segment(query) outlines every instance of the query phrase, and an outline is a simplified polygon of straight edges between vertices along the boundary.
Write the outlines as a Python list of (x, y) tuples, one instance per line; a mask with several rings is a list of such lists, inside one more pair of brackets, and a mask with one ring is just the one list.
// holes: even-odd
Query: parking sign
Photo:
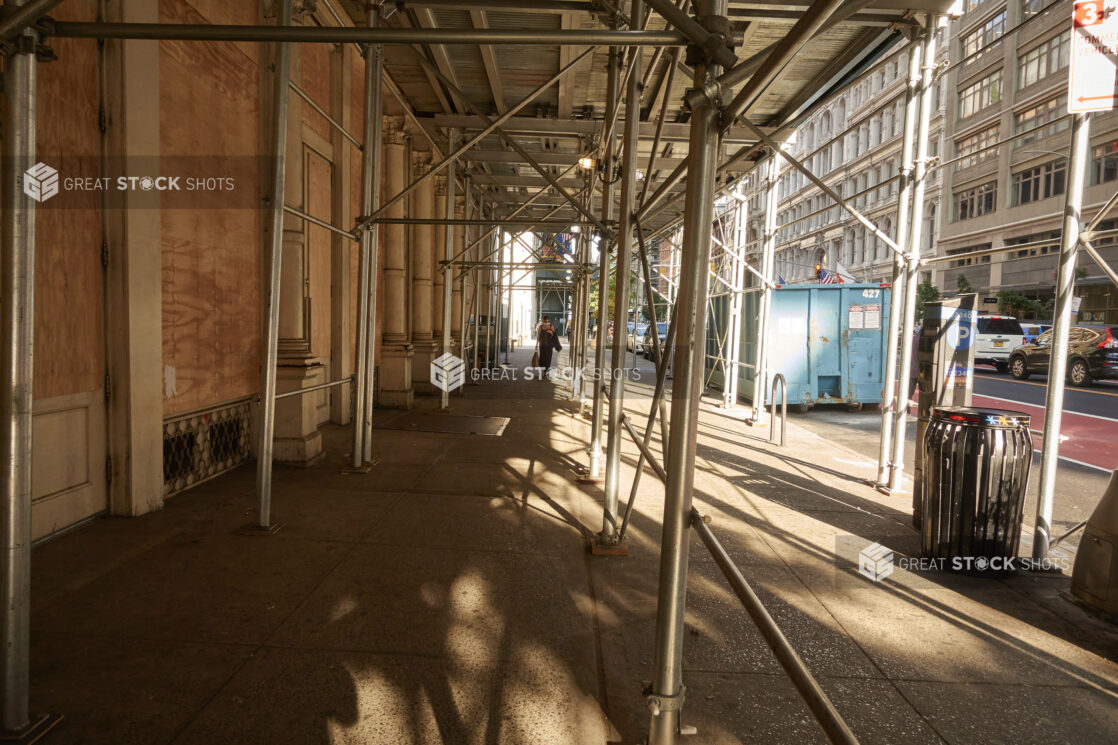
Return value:
[(1095, 111), (1108, 111), (1116, 108), (1118, 89), (1118, 0), (1082, 0), (1073, 4), (1073, 26), (1072, 30), (1068, 109), (1069, 113), (1083, 113)]

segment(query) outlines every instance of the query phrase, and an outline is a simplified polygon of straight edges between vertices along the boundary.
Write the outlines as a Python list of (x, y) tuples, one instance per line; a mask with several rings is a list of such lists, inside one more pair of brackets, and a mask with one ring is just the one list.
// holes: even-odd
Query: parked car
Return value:
[(1026, 343), (1033, 343), (1037, 337), (1052, 328), (1051, 323), (1033, 322), (1021, 323)]
[(636, 353), (640, 353), (642, 349), (644, 334), (649, 324), (642, 322), (637, 322), (634, 327), (631, 323), (630, 335), (627, 338), (627, 349)]
[[(639, 350), (643, 355), (645, 359), (652, 359), (651, 330), (651, 324), (646, 326), (642, 335), (641, 350)], [(656, 326), (657, 334), (661, 344), (661, 350), (663, 346), (664, 339), (667, 333), (667, 322), (658, 322)]]
[[(1118, 327), (1092, 326), (1074, 326), (1070, 328), (1067, 370), (1068, 382), (1076, 386), (1086, 386), (1101, 378), (1118, 378)], [(1035, 373), (1046, 374), (1050, 362), (1053, 331), (1050, 329), (1036, 338), (1034, 342), (1022, 345), (1013, 351), (1008, 365), (1013, 378), (1023, 380)]]
[(1002, 373), (1007, 371), (1011, 352), (1017, 347), (1026, 343), (1025, 333), (1017, 319), (1011, 316), (995, 315), (979, 315), (977, 319), (977, 336), (975, 340), (975, 363), (993, 364), (998, 371)]

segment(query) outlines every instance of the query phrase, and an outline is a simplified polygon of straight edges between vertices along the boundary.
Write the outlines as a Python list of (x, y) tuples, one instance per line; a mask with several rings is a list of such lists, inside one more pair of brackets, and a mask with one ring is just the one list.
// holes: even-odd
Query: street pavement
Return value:
[[(1118, 381), (1096, 381), (1092, 386), (1084, 388), (1066, 387), (1061, 430), (1066, 439), (1061, 443), (1053, 515), (1053, 530), (1057, 536), (1090, 517), (1106, 486), (1112, 469), (1118, 468)], [(844, 405), (828, 406), (820, 405), (801, 415), (789, 413), (794, 422), (817, 435), (840, 443), (871, 461), (877, 461), (880, 438), (880, 410), (875, 406), (851, 413)], [(981, 365), (975, 370), (974, 405), (1022, 411), (1032, 416), (1031, 428), (1038, 431), (1043, 429), (1046, 376), (1034, 376), (1026, 381), (1019, 381)], [(1034, 455), (1024, 512), (1026, 525), (1033, 525), (1040, 473), (1040, 436), (1034, 438)], [(905, 470), (910, 478), (915, 450), (915, 418), (910, 416), (906, 432)], [(643, 380), (655, 380), (653, 363), (637, 356), (636, 367)], [(911, 495), (911, 482), (906, 478), (898, 497), (903, 500)], [(1078, 533), (1062, 545), (1073, 553), (1079, 540)], [(627, 357), (627, 364), (633, 365), (632, 354)]]

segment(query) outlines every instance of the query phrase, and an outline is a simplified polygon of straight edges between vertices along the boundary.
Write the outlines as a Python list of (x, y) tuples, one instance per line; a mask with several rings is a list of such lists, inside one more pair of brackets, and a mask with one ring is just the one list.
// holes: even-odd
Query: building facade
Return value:
[[(910, 45), (902, 45), (867, 69), (858, 81), (816, 111), (798, 127), (786, 144), (786, 151), (809, 166), (813, 173), (879, 226), (889, 237), (896, 237), (902, 135), (904, 126), (905, 84), (909, 69)], [(778, 226), (775, 269), (777, 278), (787, 283), (814, 281), (816, 265), (844, 275), (847, 281), (889, 282), (892, 271), (892, 251), (790, 164), (782, 162), (778, 184)], [(929, 170), (925, 199), (922, 250), (928, 253), (938, 237), (941, 175), (934, 169)], [(943, 81), (938, 82), (934, 92), (928, 153), (934, 158), (942, 151), (944, 111)], [(754, 174), (746, 188), (751, 197), (749, 236), (760, 236), (763, 223), (763, 198), (752, 190), (762, 186), (761, 174)], [(944, 27), (937, 32), (937, 59), (946, 59)]]
[[(943, 169), (945, 200), (937, 254), (943, 257), (981, 249), (1026, 244), (1020, 251), (960, 259), (936, 265), (935, 281), (948, 295), (968, 286), (977, 291), (984, 310), (1005, 310), (1027, 318), (1050, 319), (1059, 248), (1071, 119), (1066, 110), (1072, 2), (1043, 0), (967, 0), (964, 16), (951, 24), (951, 65), (945, 78), (947, 91), (945, 126), (949, 160)], [(1090, 220), (1118, 187), (1118, 113), (1092, 115), (1090, 152), (1083, 215)], [(1086, 254), (1081, 252), (1077, 266), (1076, 293), (1081, 298), (1077, 322), (1118, 323), (1116, 288)], [(1107, 261), (1118, 262), (1118, 247), (1113, 236), (1098, 239), (1093, 243)], [(1100, 231), (1118, 227), (1118, 221), (1111, 219), (1100, 225)]]

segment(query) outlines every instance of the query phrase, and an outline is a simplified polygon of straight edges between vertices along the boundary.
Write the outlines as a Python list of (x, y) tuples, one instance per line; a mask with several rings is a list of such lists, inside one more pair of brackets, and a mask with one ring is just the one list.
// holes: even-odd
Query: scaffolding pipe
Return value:
[[(4, 389), (0, 407), (3, 478), (0, 512), (0, 529), (4, 545), (0, 581), (2, 592), (2, 655), (3, 676), (0, 685), (0, 735), (20, 735), (32, 727), (29, 712), (30, 581), (32, 534), (32, 447), (35, 215), (35, 201), (20, 187), (28, 177), (22, 174), (36, 162), (37, 59), (33, 48), (39, 37), (32, 29), (22, 31), (33, 47), (27, 51), (14, 50), (7, 58), (3, 77), (4, 107), (3, 134), (3, 213), (0, 222), (0, 316), (4, 337), (0, 353)], [(19, 14), (19, 3), (8, 1), (4, 7)]]
[[(649, 700), (650, 720), (649, 745), (678, 745), (683, 702), (682, 661), (690, 521), (698, 421), (704, 365), (705, 321), (715, 182), (719, 144), (719, 111), (708, 101), (693, 110), (688, 151), (688, 172), (679, 292), (676, 308), (680, 329), (675, 353), (670, 426), (671, 436), (667, 447), (665, 501), (661, 546), (653, 675)], [(701, 0), (695, 4), (696, 13), (709, 30), (726, 23), (727, 0)], [(720, 72), (720, 66), (705, 61), (695, 67), (694, 88), (709, 86)]]
[(771, 294), (775, 286), (772, 279), (774, 272), (776, 238), (778, 229), (777, 216), (779, 201), (777, 185), (781, 149), (776, 149), (771, 154), (765, 179), (765, 213), (763, 231), (762, 260), (761, 277), (764, 283), (759, 302), (755, 352), (755, 362), (751, 410), (749, 422), (756, 424), (760, 421), (764, 406), (767, 360), (767, 330), (768, 318), (771, 305)]
[[(469, 302), (467, 298), (467, 286), (466, 279), (468, 273), (461, 274), (455, 279), (450, 278), (451, 273), (447, 272), (446, 282), (455, 281), (459, 283), (459, 304), (458, 308), (459, 320), (459, 356), (465, 366), (467, 362), (467, 316), (466, 309)], [(472, 205), (470, 196), (471, 186), (471, 179), (467, 175), (464, 181), (464, 205), (463, 216), (469, 220), (472, 211)], [(468, 244), (469, 236), (469, 227), (463, 229), (462, 236), (462, 245)]]
[(354, 241), (358, 240), (353, 234), (328, 222), (328, 221), (315, 217), (295, 207), (288, 205), (284, 205), (283, 210), (287, 213), (313, 224)]
[(1035, 522), (1032, 555), (1035, 560), (1042, 561), (1048, 558), (1059, 451), (1059, 436), (1062, 420), (1064, 393), (1068, 364), (1068, 353), (1077, 250), (1080, 235), (1083, 194), (1090, 151), (1090, 115), (1079, 113), (1073, 118), (1060, 254), (1057, 274), (1052, 343), (1046, 390), (1045, 417), (1041, 450), (1041, 466)]
[(731, 278), (733, 286), (729, 310), (727, 363), (723, 367), (724, 380), (723, 387), (723, 408), (730, 409), (736, 405), (738, 392), (738, 373), (737, 366), (740, 362), (742, 317), (744, 296), (742, 292), (745, 278), (744, 263), (736, 254), (744, 243), (745, 217), (745, 202), (738, 200), (735, 205), (734, 212), (733, 247), (727, 250), (733, 252), (735, 260), (732, 267)]
[[(748, 80), (727, 107), (723, 116), (723, 125), (728, 129), (736, 118), (745, 115), (782, 71), (805, 43), (824, 27), (828, 20), (846, 0), (815, 0), (794, 25), (750, 75)], [(731, 78), (736, 71), (732, 70), (724, 78)], [(718, 81), (730, 85), (726, 81)]]
[(287, 398), (300, 396), (309, 393), (328, 389), (351, 383), (355, 380), (354, 375), (338, 380), (283, 392), (275, 394), (275, 399), (279, 400)]
[(857, 745), (858, 740), (798, 654), (725, 550), (710, 530), (704, 518), (693, 508), (689, 515), (691, 523), (753, 621), (756, 627), (804, 701), (829, 742), (835, 745)]
[(441, 45), (497, 45), (617, 47), (672, 46), (685, 46), (689, 40), (681, 33), (673, 30), (645, 31), (601, 29), (547, 30), (522, 29), (518, 30), (427, 28), (378, 28), (305, 26), (282, 28), (271, 26), (190, 24), (69, 22), (54, 23), (53, 36), (64, 38), (246, 42), (271, 42), (341, 44), (356, 43), (409, 45), (416, 44)]
[[(898, 385), (897, 372), (898, 352), (901, 341), (901, 314), (896, 310), (903, 306), (905, 284), (903, 280), (905, 268), (904, 262), (898, 254), (893, 253), (891, 313), (889, 317), (883, 393), (876, 483), (883, 488), (887, 488), (896, 412), (903, 405), (907, 408), (907, 380)], [(906, 91), (901, 152), (901, 181), (897, 211), (897, 242), (902, 247), (908, 243), (909, 224), (913, 185), (912, 174), (919, 104), (920, 67), (923, 56), (923, 39), (919, 38), (911, 46)]]
[[(626, 86), (621, 177), (621, 190), (617, 237), (615, 245), (617, 250), (614, 298), (614, 334), (611, 352), (611, 364), (608, 432), (605, 473), (603, 522), (599, 540), (603, 545), (612, 546), (618, 544), (618, 497), (620, 481), (623, 407), (626, 374), (627, 330), (630, 291), (631, 257), (633, 246), (633, 212), (638, 185), (636, 175), (639, 143), (640, 105), (640, 76), (641, 56), (638, 49), (630, 65), (631, 73)], [(631, 11), (633, 24), (638, 24), (644, 19), (644, 0), (633, 0)]]
[[(902, 250), (906, 256), (906, 263), (903, 318), (900, 337), (908, 341), (914, 325), (918, 290), (925, 192), (928, 170), (929, 134), (931, 114), (934, 107), (935, 32), (939, 16), (929, 13), (926, 20), (922, 53), (919, 113), (916, 138), (911, 215), (909, 219), (908, 244)], [(908, 410), (907, 397), (898, 395), (898, 406), (894, 414), (892, 459), (888, 464), (888, 492), (894, 492), (899, 489), (903, 474)], [(912, 367), (912, 343), (900, 345), (900, 365), (897, 379), (899, 387), (907, 385)]]
[[(360, 292), (359, 302), (365, 306), (360, 310), (359, 333), (363, 324), (365, 333), (357, 346), (359, 373), (359, 385), (364, 387), (364, 395), (360, 406), (355, 405), (355, 439), (352, 457), (353, 467), (372, 462), (373, 416), (375, 393), (378, 270), (380, 229), (361, 231), (361, 254), (368, 259), (360, 277), (366, 284), (366, 290)], [(381, 81), (384, 76), (384, 51), (382, 45), (370, 45), (365, 48), (365, 89), (363, 131), (365, 146), (362, 153), (362, 180), (361, 209), (363, 214), (370, 214), (379, 207), (383, 162), (381, 143), (383, 123), (382, 118), (383, 97)], [(366, 10), (366, 25), (374, 28), (379, 22), (378, 8), (371, 7)], [(358, 425), (361, 433), (358, 441)]]
[[(599, 287), (595, 344), (595, 356), (594, 393), (591, 417), (591, 441), (589, 449), (589, 467), (586, 481), (599, 481), (602, 477), (602, 455), (601, 440), (603, 425), (603, 375), (609, 294), (610, 242), (608, 236), (599, 235)], [(605, 118), (607, 122), (616, 116), (620, 84), (620, 49), (611, 46), (608, 55), (606, 103), (607, 109)], [(609, 222), (612, 218), (614, 185), (612, 179), (606, 178), (602, 190), (602, 210), (603, 222)], [(616, 140), (610, 133), (605, 142), (602, 171), (608, 175), (612, 170)]]
[(289, 87), (294, 92), (344, 137), (359, 149), (363, 147), (362, 142), (357, 139), (341, 124), (332, 117), (320, 106), (298, 85), (294, 81), (289, 81)]
[[(671, 25), (682, 33), (695, 45), (710, 54), (713, 60), (724, 67), (731, 67), (736, 64), (737, 59), (732, 50), (725, 43), (730, 40), (725, 39), (719, 34), (711, 33), (698, 22), (678, 7), (670, 0), (647, 0), (648, 4), (667, 20)], [(639, 25), (633, 12), (634, 17), (631, 23), (631, 27)]]
[(1110, 279), (1118, 286), (1118, 272), (1109, 266), (1105, 260), (1092, 245), (1090, 241), (1081, 241), (1081, 246)]
[[(666, 451), (668, 439), (668, 415), (667, 405), (662, 395), (664, 378), (661, 374), (661, 368), (667, 369), (664, 363), (664, 353), (661, 349), (658, 328), (659, 319), (656, 312), (655, 293), (651, 277), (651, 269), (642, 229), (639, 223), (635, 223), (636, 234), (644, 282), (646, 300), (651, 321), (649, 328), (649, 340), (652, 347), (652, 357), (657, 371), (657, 382), (654, 399), (654, 404), (650, 409), (650, 416), (646, 431), (651, 428), (658, 403), (661, 432), (662, 449)], [(634, 495), (635, 485), (639, 480), (639, 464), (638, 475), (634, 479)], [(670, 347), (665, 350), (671, 354)]]
[[(271, 529), (271, 514), (272, 457), (275, 417), (275, 402), (278, 349), (279, 310), (283, 251), (284, 203), (287, 139), (288, 87), (290, 79), (290, 45), (284, 41), (277, 45), (277, 55), (273, 85), (273, 114), (271, 142), (275, 159), (270, 191), (271, 216), (269, 241), (268, 280), (264, 318), (264, 341), (261, 388), (262, 402), (257, 453), (257, 473), (256, 477), (257, 505), (255, 527), (264, 530)], [(277, 22), (279, 26), (287, 26), (291, 24), (292, 0), (281, 0)]]
[[(441, 356), (449, 355), (451, 351), (451, 336), (453, 289), (454, 276), (451, 263), (454, 250), (454, 229), (450, 226), (458, 222), (454, 220), (456, 201), (455, 163), (451, 162), (447, 169), (447, 190), (445, 200), (447, 227), (444, 232), (444, 255), (447, 269), (443, 277), (443, 306)], [(449, 385), (440, 386), (440, 409), (449, 412), (450, 404), (449, 398), (450, 392)], [(451, 129), (448, 133), (448, 148), (453, 146), (458, 137), (457, 130)]]
[(5, 4), (13, 10), (0, 24), (0, 39), (8, 39), (13, 38), (18, 34), (24, 33), (28, 27), (37, 22), (40, 18), (62, 2), (62, 0), (28, 0), (22, 4), (9, 2)]
[[(486, 127), (472, 137), (468, 141), (435, 164), (422, 176), (414, 181), (392, 197), (378, 209), (367, 216), (363, 216), (356, 224), (354, 231), (366, 229), (374, 220), (392, 207), (427, 180), (439, 173), (451, 162), (457, 159), (479, 142), (494, 132), (529, 103), (551, 87), (576, 68), (580, 62), (594, 51), (593, 46), (579, 55), (554, 75), (501, 115), (489, 122)], [(436, 43), (425, 36), (434, 31), (429, 29), (422, 29), (424, 36), (423, 43)], [(401, 32), (398, 28), (392, 32)]]

